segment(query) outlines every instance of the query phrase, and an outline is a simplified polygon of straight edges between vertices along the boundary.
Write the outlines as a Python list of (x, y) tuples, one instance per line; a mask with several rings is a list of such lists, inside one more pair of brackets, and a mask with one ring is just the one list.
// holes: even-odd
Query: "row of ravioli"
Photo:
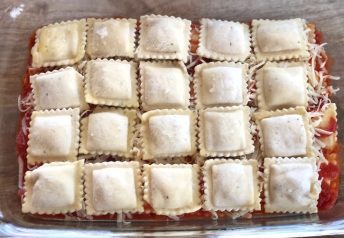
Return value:
[[(202, 208), (206, 211), (241, 211), (245, 212), (260, 211), (263, 203), (265, 213), (280, 212), (311, 213), (317, 212), (317, 202), (320, 191), (320, 182), (318, 178), (316, 158), (283, 158), (265, 158), (263, 179), (259, 174), (257, 160), (210, 159), (206, 161), (201, 169), (199, 165), (183, 164), (149, 164), (141, 165), (138, 161), (126, 162), (85, 163), (81, 160), (74, 162), (58, 162), (48, 163), (32, 171), (25, 172), (25, 192), (22, 209), (26, 213), (53, 214), (62, 214), (78, 211), (85, 207), (87, 215), (99, 215), (121, 213), (152, 213), (171, 216), (194, 212)], [(264, 198), (262, 203), (261, 192), (264, 186)], [(144, 206), (146, 202), (150, 206)]]
[[(146, 160), (190, 156), (197, 155), (199, 150), (202, 157), (233, 157), (251, 154), (255, 151), (253, 133), (255, 134), (255, 126), (250, 122), (252, 114), (248, 106), (234, 106), (232, 107), (217, 107), (198, 111), (177, 109), (152, 110), (141, 115), (134, 109), (120, 109), (105, 107), (98, 107), (80, 120), (80, 109), (71, 109), (36, 111), (32, 112), (28, 140), (27, 159), (29, 164), (33, 164), (56, 161), (77, 161), (78, 154), (93, 155), (112, 155), (137, 160), (142, 159)], [(263, 157), (313, 157), (314, 153), (312, 144), (314, 135), (308, 114), (304, 107), (298, 107), (280, 110), (255, 112), (253, 116), (257, 125), (260, 145)]]
[[(155, 109), (183, 109), (192, 108), (195, 100), (197, 109), (212, 107), (246, 105), (252, 98), (253, 91), (257, 94), (258, 108), (262, 110), (272, 110), (300, 106), (308, 107), (308, 98), (309, 64), (300, 62), (266, 63), (262, 67), (255, 71), (247, 63), (217, 62), (203, 63), (196, 66), (193, 80), (189, 75), (184, 64), (180, 62), (153, 61), (136, 63), (134, 61), (99, 59), (89, 61), (80, 69), (81, 73), (72, 67), (35, 74), (30, 77), (31, 86), (33, 90), (34, 106), (35, 110), (57, 109), (79, 107), (83, 110), (88, 109), (88, 104), (112, 106), (137, 109), (140, 105), (144, 112)], [(249, 90), (248, 85), (252, 80), (255, 84), (250, 83)]]
[[(32, 67), (43, 67), (65, 65), (71, 65), (85, 58), (85, 54), (90, 58), (100, 58), (119, 57), (145, 59), (168, 59), (188, 61), (192, 27), (191, 21), (177, 17), (173, 17), (157, 15), (146, 15), (141, 17), (139, 23), (134, 19), (82, 19), (52, 24), (38, 29), (35, 38), (35, 43), (32, 49)], [(307, 60), (309, 56), (308, 42), (314, 38), (314, 33), (307, 25), (303, 19), (274, 20), (254, 20), (249, 24), (230, 21), (210, 19), (200, 19), (200, 29), (194, 29), (199, 36), (197, 52), (199, 56), (215, 60), (239, 61), (243, 62), (251, 57), (255, 57), (258, 61), (265, 60), (283, 60), (290, 59)], [(254, 48), (254, 54), (250, 48)]]

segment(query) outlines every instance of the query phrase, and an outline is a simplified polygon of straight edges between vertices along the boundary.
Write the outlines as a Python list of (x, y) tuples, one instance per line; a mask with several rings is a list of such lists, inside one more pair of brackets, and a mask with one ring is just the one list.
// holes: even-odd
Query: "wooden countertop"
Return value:
[[(192, 20), (196, 20), (202, 17), (246, 21), (256, 18), (282, 19), (299, 17), (315, 23), (323, 33), (325, 40), (328, 44), (326, 48), (328, 53), (334, 60), (332, 75), (344, 76), (344, 1), (338, 0), (284, 0), (280, 1), (274, 0), (257, 1), (253, 0), (238, 1), (232, 0), (222, 0), (214, 1), (210, 0), (200, 1), (196, 0), (158, 1), (154, 0), (136, 1), (132, 0), (104, 1), (87, 0), (83, 1), (61, 0), (57, 1), (39, 0), (32, 1), (2, 0), (0, 4), (0, 117), (0, 195), (16, 200), (18, 167), (15, 152), (15, 133), (17, 125), (17, 98), (21, 88), (21, 80), (25, 71), (28, 54), (28, 39), (30, 35), (36, 28), (53, 22), (70, 19), (86, 17), (99, 17), (120, 16), (137, 18), (141, 15), (150, 13), (180, 16)], [(343, 91), (340, 91), (334, 99), (338, 106), (340, 128), (344, 128), (343, 114), (344, 110), (344, 100)], [(333, 83), (344, 91), (343, 80)], [(343, 130), (339, 138), (343, 143)], [(0, 207), (6, 206), (6, 204), (0, 204)], [(9, 216), (8, 220), (13, 219)]]

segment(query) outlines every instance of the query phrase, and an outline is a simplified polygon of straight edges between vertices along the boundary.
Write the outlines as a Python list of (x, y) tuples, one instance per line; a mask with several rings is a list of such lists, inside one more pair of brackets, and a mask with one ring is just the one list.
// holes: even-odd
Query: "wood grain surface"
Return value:
[[(15, 135), (17, 124), (17, 98), (21, 88), (21, 82), (25, 69), (29, 52), (27, 47), (30, 34), (39, 27), (53, 22), (70, 19), (86, 17), (103, 17), (120, 16), (137, 18), (141, 15), (150, 13), (171, 15), (184, 17), (195, 21), (202, 17), (242, 21), (246, 21), (256, 18), (282, 19), (299, 17), (315, 23), (323, 33), (325, 42), (328, 42), (327, 51), (334, 61), (332, 71), (332, 75), (344, 76), (344, 1), (338, 0), (284, 0), (280, 1), (274, 0), (257, 1), (253, 0), (238, 1), (230, 0), (208, 0), (204, 1), (192, 0), (166, 0), (162, 1), (152, 0), (134, 1), (136, 0), (100, 1), (86, 0), (82, 1), (64, 0), (58, 0), (50, 1), (46, 0), (24, 1), (0, 0), (0, 7), (0, 146), (0, 193), (1, 199), (0, 210), (9, 205), (5, 201), (17, 204), (19, 210), (19, 202), (16, 196), (17, 186), (18, 167), (15, 152)], [(338, 106), (339, 128), (344, 128), (343, 114), (344, 110), (343, 95), (344, 85), (343, 80), (333, 84), (342, 88), (334, 99)], [(15, 214), (4, 213), (2, 218), (11, 222), (15, 222)], [(343, 143), (343, 134), (340, 130), (339, 138)]]

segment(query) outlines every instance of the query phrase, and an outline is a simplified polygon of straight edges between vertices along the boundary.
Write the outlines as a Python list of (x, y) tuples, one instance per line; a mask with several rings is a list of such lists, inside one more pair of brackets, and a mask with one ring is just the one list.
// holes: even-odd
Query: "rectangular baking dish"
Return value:
[[(344, 234), (344, 186), (341, 180), (339, 199), (334, 208), (315, 215), (268, 215), (254, 216), (253, 220), (241, 219), (234, 220), (226, 219), (213, 220), (209, 219), (192, 219), (177, 221), (152, 221), (124, 223), (118, 223), (114, 221), (84, 221), (50, 220), (22, 214), (20, 202), (17, 193), (17, 186), (18, 166), (15, 154), (15, 134), (17, 118), (17, 98), (21, 89), (21, 79), (24, 74), (28, 56), (28, 40), (31, 34), (37, 27), (54, 22), (85, 17), (103, 17), (120, 16), (137, 18), (141, 15), (150, 13), (172, 15), (184, 17), (195, 21), (203, 17), (242, 21), (261, 18), (272, 19), (282, 19), (300, 17), (316, 24), (323, 33), (324, 41), (329, 43), (326, 50), (333, 60), (331, 73), (338, 76), (342, 76), (344, 72), (344, 52), (340, 50), (344, 34), (343, 23), (344, 5), (343, 1), (320, 0), (316, 1), (256, 1), (250, 0), (234, 1), (156, 1), (152, 0), (142, 1), (129, 0), (125, 1), (73, 1), (69, 0), (53, 1), (42, 0), (28, 1), (12, 1), (6, 0), (0, 2), (0, 16), (2, 27), (0, 31), (0, 42), (2, 53), (0, 59), (0, 88), (1, 92), (0, 99), (1, 138), (0, 143), (0, 236), (33, 236), (86, 237), (94, 235), (105, 237), (116, 235), (155, 235), (159, 236), (170, 235), (178, 236), (195, 235), (230, 235), (260, 237), (278, 237), (321, 236), (335, 234)], [(334, 98), (338, 108), (339, 141), (342, 145), (343, 139), (342, 130), (344, 126), (342, 118), (344, 110), (342, 102), (344, 96), (340, 90)], [(343, 81), (333, 81), (334, 86), (344, 88)]]

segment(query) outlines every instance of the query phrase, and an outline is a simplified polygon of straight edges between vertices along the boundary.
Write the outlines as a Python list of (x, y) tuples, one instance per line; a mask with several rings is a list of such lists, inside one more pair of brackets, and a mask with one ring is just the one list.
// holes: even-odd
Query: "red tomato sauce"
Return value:
[[(323, 164), (320, 166), (321, 170), (319, 174), (320, 178), (324, 180), (321, 185), (322, 190), (319, 197), (318, 204), (319, 210), (326, 210), (332, 208), (337, 200), (339, 187), (340, 164), (339, 161), (339, 146), (337, 142), (335, 147), (330, 149), (325, 147), (323, 151), (325, 158), (330, 162), (327, 164)], [(29, 125), (31, 114), (34, 108), (22, 106), (25, 111), (20, 111), (19, 115), (18, 128), (16, 138), (16, 152), (20, 166), (20, 174), (24, 176), (19, 177), (19, 187), (18, 194), (20, 198), (23, 198), (25, 191), (23, 185), (25, 172), (29, 169), (27, 163), (27, 156), (28, 126), (24, 128), (24, 124)], [(28, 67), (22, 81), (22, 91), (20, 95), (22, 99), (27, 97), (30, 93), (32, 91), (29, 80), (30, 75), (54, 69), (55, 68), (40, 69), (42, 68), (35, 69), (31, 67), (32, 59), (30, 54), (28, 62)], [(145, 212), (142, 214), (133, 214), (131, 218), (139, 220), (154, 220), (161, 221), (172, 220), (169, 217), (156, 215), (149, 212), (153, 209), (146, 202), (145, 207)], [(198, 45), (199, 28), (199, 24), (192, 24), (192, 36), (190, 40), (191, 44), (191, 53), (196, 53)], [(196, 219), (208, 218), (212, 217), (212, 213), (201, 210), (195, 212), (178, 216), (179, 218)], [(337, 118), (331, 117), (327, 126), (323, 129), (332, 132), (337, 131)], [(316, 43), (319, 44), (322, 42), (322, 35), (320, 31), (316, 30), (314, 24), (309, 24), (309, 27), (315, 29), (316, 37)], [(105, 220), (103, 219), (114, 220), (118, 219), (116, 215), (103, 215), (101, 216), (93, 216), (93, 219), (96, 219)], [(36, 215), (42, 217), (56, 219), (63, 219), (65, 215)], [(35, 34), (33, 34), (29, 41), (29, 50), (34, 46)], [(217, 212), (218, 217), (224, 217), (229, 215), (225, 212)], [(328, 60), (325, 68), (328, 70), (332, 61)], [(194, 67), (190, 67), (188, 70), (191, 75), (194, 73)], [(79, 216), (77, 212), (68, 215), (77, 217)], [(259, 214), (264, 213), (264, 210), (257, 212), (253, 212), (253, 214)], [(319, 70), (319, 65), (317, 65), (315, 69)], [(327, 55), (322, 56), (329, 59)], [(322, 135), (319, 137), (326, 137), (326, 135)], [(207, 62), (207, 59), (202, 59)], [(329, 80), (325, 83), (330, 83)], [(197, 62), (197, 64), (202, 62)]]

